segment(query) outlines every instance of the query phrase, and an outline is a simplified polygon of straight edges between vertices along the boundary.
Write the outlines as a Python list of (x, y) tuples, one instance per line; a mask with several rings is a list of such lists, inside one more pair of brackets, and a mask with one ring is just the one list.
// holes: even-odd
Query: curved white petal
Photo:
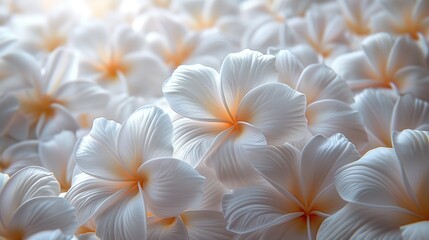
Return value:
[(391, 124), (394, 107), (398, 98), (395, 92), (391, 90), (371, 89), (367, 89), (355, 97), (355, 103), (351, 106), (361, 114), (364, 125), (367, 131), (371, 147), (372, 148), (379, 146), (391, 146)]
[[(348, 141), (342, 134), (335, 134), (328, 138), (326, 138), (320, 135), (316, 136), (306, 145), (302, 151), (301, 164), (301, 180), (304, 193), (305, 192), (308, 203), (314, 200), (317, 195), (333, 185), (335, 173), (344, 166), (359, 159), (360, 157), (353, 144)], [(332, 195), (330, 200), (335, 200)]]
[(401, 131), (407, 129), (414, 129), (426, 131), (429, 131), (429, 102), (423, 101), (408, 94), (400, 97), (395, 106), (393, 112), (392, 126), (391, 131)]
[(395, 43), (395, 38), (391, 35), (387, 33), (377, 33), (365, 39), (362, 43), (362, 47), (365, 54), (369, 61), (376, 71), (383, 72), (387, 70), (389, 56)]
[(412, 40), (406, 36), (402, 36), (397, 39), (392, 47), (392, 49), (388, 59), (386, 72), (393, 72), (407, 66), (419, 66), (426, 67), (424, 54), (417, 44), (417, 43)]
[(429, 101), (429, 70), (427, 67), (413, 66), (409, 66), (401, 69), (402, 70), (397, 71), (394, 77), (394, 82), (398, 90), (402, 94), (407, 94), (409, 93), (425, 101)]
[(266, 153), (264, 158), (259, 158), (251, 159), (250, 161), (257, 171), (276, 188), (279, 192), (283, 193), (287, 191), (295, 197), (301, 195), (301, 188), (299, 186), (301, 180), (300, 171), (300, 164), (301, 154), (299, 150), (290, 144), (287, 143), (281, 146), (268, 146)]
[(401, 227), (401, 234), (403, 239), (406, 240), (422, 240), (426, 239), (429, 234), (429, 221), (420, 221), (420, 222), (409, 224)]
[(50, 172), (43, 168), (34, 166), (32, 167), (27, 167), (17, 172), (11, 176), (4, 186), (2, 191), (0, 193), (0, 205), (3, 213), (0, 215), (0, 219), (3, 225), (9, 222), (17, 209), (24, 203), (35, 197), (39, 197), (58, 196), (60, 192), (60, 187), (58, 182)]
[(11, 95), (2, 95), (0, 98), (0, 134), (3, 135), (7, 131), (10, 126), (11, 122), (11, 120), (13, 120), (15, 114), (19, 109), (19, 102), (17, 98), (15, 96)]
[(36, 129), (36, 135), (39, 139), (43, 138), (47, 138), (59, 133), (64, 130), (72, 131), (76, 131), (80, 128), (78, 124), (69, 111), (62, 106), (58, 104), (54, 104), (51, 106), (55, 112), (52, 118), (45, 115), (42, 115), (37, 124)]
[(116, 28), (113, 34), (112, 40), (113, 44), (112, 44), (116, 51), (120, 54), (125, 55), (142, 50), (144, 42), (144, 38), (140, 32), (138, 32), (134, 31), (131, 27), (125, 26), (124, 27), (123, 25)]
[(361, 149), (367, 145), (367, 135), (364, 128), (360, 114), (355, 110), (354, 110), (344, 103), (336, 100), (323, 100), (315, 102), (307, 107), (306, 115), (308, 120), (308, 127), (313, 134), (320, 134), (329, 137), (336, 133), (340, 133), (344, 135), (359, 149)]
[(61, 230), (57, 229), (58, 230), (48, 230), (39, 232), (30, 236), (31, 237), (25, 238), (28, 240), (70, 240), (74, 238), (70, 235), (65, 235)]
[(231, 114), (234, 114), (237, 110), (242, 99), (249, 91), (258, 86), (270, 82), (277, 82), (278, 75), (275, 66), (275, 57), (271, 55), (264, 55), (258, 52), (249, 50), (240, 51), (242, 52), (229, 54), (223, 61), (221, 69), (221, 86), (222, 96)]
[(208, 121), (229, 121), (229, 117), (221, 98), (220, 89), (219, 74), (214, 69), (207, 67), (197, 64), (199, 65), (184, 65), (180, 66), (175, 70), (170, 78), (163, 84), (163, 92), (172, 109), (183, 116), (197, 120)]
[(1, 192), (6, 183), (9, 179), (9, 176), (6, 174), (0, 173), (0, 192)]
[(71, 42), (73, 47), (77, 49), (84, 57), (82, 58), (87, 58), (94, 59), (98, 58), (100, 52), (105, 52), (108, 47), (108, 43), (107, 39), (109, 39), (109, 35), (107, 27), (99, 23), (89, 24), (85, 26), (81, 27), (76, 30), (71, 38)]
[(123, 193), (121, 200), (117, 201), (101, 214), (97, 217), (96, 224), (97, 224), (96, 231), (97, 236), (101, 239), (111, 240), (120, 239), (138, 240), (142, 239), (146, 239), (147, 230), (146, 219), (146, 208), (142, 190), (139, 185), (138, 189), (135, 188)]
[(396, 153), (401, 164), (404, 176), (407, 180), (410, 187), (414, 189), (414, 193), (422, 205), (429, 201), (429, 194), (427, 190), (427, 185), (429, 181), (429, 132), (413, 130), (405, 130), (400, 133), (395, 132), (393, 135), (393, 145)]
[(337, 189), (343, 199), (349, 202), (362, 204), (379, 207), (391, 207), (395, 208), (403, 206), (413, 206), (407, 191), (401, 175), (401, 169), (400, 164), (393, 149), (381, 147), (370, 151), (363, 156), (360, 160), (349, 165), (337, 174), (335, 181)]
[(50, 139), (45, 139), (40, 141), (38, 147), (41, 162), (43, 166), (53, 172), (56, 178), (59, 182), (63, 190), (69, 188), (71, 183), (71, 176), (75, 165), (75, 161), (72, 158), (74, 147), (77, 139), (74, 133), (68, 131), (64, 131)]
[(0, 161), (5, 168), (1, 171), (10, 175), (26, 167), (31, 166), (41, 166), (41, 161), (40, 161), (38, 148), (39, 142), (35, 140), (25, 140), (27, 141), (22, 141), (14, 144), (5, 149), (1, 156)]
[(137, 109), (123, 124), (119, 131), (117, 139), (117, 147), (120, 159), (124, 165), (131, 173), (136, 174), (139, 167), (145, 162), (155, 158), (164, 157), (171, 157), (173, 152), (172, 140), (173, 130), (171, 121), (167, 113), (164, 113), (162, 109), (156, 106), (148, 105)]
[(138, 172), (143, 180), (143, 189), (146, 202), (148, 205), (151, 212), (158, 217), (172, 217), (176, 216), (185, 210), (194, 205), (201, 200), (205, 178), (203, 177), (195, 170), (191, 166), (184, 162), (173, 158), (159, 158), (144, 163), (139, 169)]
[(370, 87), (376, 86), (380, 83), (374, 80), (378, 77), (376, 70), (374, 70), (370, 63), (366, 58), (364, 52), (358, 51), (339, 56), (332, 64), (332, 68), (345, 80), (353, 91), (359, 90)]
[(332, 99), (340, 101), (349, 104), (353, 102), (353, 95), (349, 87), (344, 80), (339, 77), (333, 70), (325, 65), (321, 64), (316, 64), (308, 67), (303, 71), (296, 88), (296, 90), (301, 92), (305, 94), (307, 100), (307, 104), (320, 100), (327, 99)]
[(9, 229), (19, 229), (24, 231), (26, 237), (42, 231), (59, 229), (66, 234), (73, 234), (77, 228), (77, 224), (74, 209), (65, 199), (58, 197), (37, 197), (32, 199), (31, 199), (20, 206), (16, 211), (8, 226)]
[(201, 200), (197, 207), (190, 208), (193, 210), (199, 209), (200, 210), (217, 210), (215, 211), (221, 210), (221, 204), (223, 196), (228, 191), (221, 183), (217, 178), (215, 172), (210, 168), (204, 165), (199, 165), (196, 169), (200, 174), (206, 178), (206, 180), (203, 189), (204, 189), (202, 202)]
[(73, 185), (65, 195), (65, 199), (69, 202), (76, 208), (77, 220), (80, 225), (84, 224), (93, 217), (102, 213), (107, 208), (120, 198), (134, 185), (131, 183), (122, 183), (98, 179), (82, 173), (74, 177)]
[(43, 72), (41, 80), (41, 87), (42, 91), (48, 94), (54, 94), (57, 90), (60, 85), (75, 77), (76, 70), (76, 64), (74, 55), (69, 51), (64, 48), (58, 48), (48, 56), (47, 61), (44, 67), (45, 72)]
[(282, 144), (287, 141), (299, 139), (306, 126), (305, 112), (306, 100), (304, 95), (281, 83), (268, 83), (255, 88), (248, 93), (243, 99), (239, 106), (236, 116), (236, 120), (246, 122), (251, 124), (260, 130), (264, 135), (268, 143), (274, 145)]
[(101, 179), (121, 181), (122, 180), (129, 180), (133, 178), (126, 170), (119, 160), (116, 145), (117, 138), (120, 127), (118, 123), (101, 118), (94, 119), (92, 130), (87, 135), (77, 142), (74, 152), (74, 158), (77, 164), (82, 171), (88, 174)]
[(86, 81), (71, 81), (60, 86), (58, 90), (55, 94), (56, 98), (63, 102), (65, 107), (69, 110), (73, 112), (81, 112), (86, 111), (95, 110), (104, 106), (108, 102), (109, 98), (108, 92), (107, 92), (99, 86), (92, 82)]
[(123, 64), (126, 68), (125, 75), (128, 87), (128, 93), (133, 96), (142, 96), (146, 98), (159, 98), (163, 96), (162, 91), (162, 86), (164, 82), (170, 75), (171, 71), (165, 64), (159, 56), (151, 53), (141, 52), (135, 52), (124, 57)]
[(161, 239), (166, 240), (185, 239), (189, 239), (188, 233), (186, 227), (180, 219), (181, 218), (173, 217), (163, 219), (159, 219), (155, 217), (149, 217), (147, 221), (148, 223), (148, 239)]
[[(286, 223), (282, 223), (263, 229), (246, 234), (242, 234), (236, 237), (237, 240), (243, 240), (266, 239), (310, 239), (308, 233), (305, 217), (301, 216), (300, 218), (294, 219)], [(314, 237), (311, 239), (315, 239)]]
[(218, 211), (201, 210), (199, 211), (187, 211), (181, 214), (180, 216), (182, 220), (185, 224), (188, 234), (190, 240), (198, 240), (202, 239), (213, 240), (225, 240), (232, 239), (234, 234), (226, 229), (226, 225), (223, 213)]
[(179, 159), (184, 160), (192, 166), (196, 167), (198, 165), (218, 134), (229, 127), (229, 124), (225, 123), (195, 121), (190, 119), (182, 118), (173, 122), (174, 133), (173, 140), (174, 152), (174, 156)]
[(335, 214), (325, 220), (320, 227), (318, 232), (317, 239), (384, 239), (401, 240), (401, 233), (399, 227), (402, 225), (414, 220), (411, 216), (398, 212), (378, 208), (364, 207), (357, 205), (349, 204)]
[(217, 136), (207, 153), (204, 157), (206, 164), (214, 170), (218, 179), (228, 188), (233, 189), (241, 186), (255, 183), (260, 181), (259, 176), (249, 162), (249, 159), (261, 157), (266, 147), (266, 140), (262, 133), (256, 128), (250, 125), (243, 123), (239, 123), (236, 129), (232, 127), (224, 131)]
[(302, 72), (304, 69), (303, 65), (301, 63), (297, 57), (291, 52), (287, 50), (280, 50), (276, 55), (276, 60), (275, 65), (279, 75), (279, 82), (282, 82), (295, 89)]
[(253, 187), (242, 188), (235, 190), (233, 194), (226, 194), (223, 200), (223, 213), (224, 213), (228, 230), (241, 234), (255, 231), (292, 220), (303, 215), (304, 213), (300, 212), (299, 208), (290, 203), (286, 198), (274, 190), (269, 188), (260, 186), (258, 187)]

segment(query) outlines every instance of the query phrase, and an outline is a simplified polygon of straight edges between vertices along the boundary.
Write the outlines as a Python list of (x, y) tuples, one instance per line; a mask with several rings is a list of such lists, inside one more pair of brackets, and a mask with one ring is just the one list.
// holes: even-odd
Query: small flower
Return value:
[(6, 180), (5, 175), (0, 173), (0, 191), (0, 204), (2, 213), (0, 216), (0, 237), (8, 239), (23, 239), (44, 231), (60, 229), (64, 234), (72, 235), (77, 227), (74, 209), (65, 199), (58, 197), (60, 190), (60, 186), (52, 174), (45, 169), (40, 167), (27, 167), (19, 171)]
[(380, 147), (370, 151), (359, 160), (348, 165), (337, 174), (335, 182), (340, 196), (350, 204), (325, 221), (320, 228), (318, 238), (325, 239), (348, 239), (358, 237), (364, 239), (426, 239), (429, 227), (429, 195), (427, 190), (429, 181), (429, 132), (414, 130), (405, 130), (399, 133), (395, 132), (393, 136), (393, 148)]
[(272, 186), (254, 186), (237, 189), (231, 194), (224, 195), (223, 204), (223, 210), (227, 223), (227, 229), (242, 235), (237, 239), (283, 239), (287, 238), (300, 239), (315, 239), (320, 225), (326, 218), (343, 207), (345, 203), (338, 194), (334, 184), (334, 176), (336, 171), (345, 165), (359, 159), (359, 154), (351, 143), (340, 133), (329, 138), (319, 135), (310, 140), (301, 152), (290, 144), (268, 148), (265, 158), (252, 161), (253, 165)]
[(174, 143), (177, 148), (176, 153), (194, 166), (200, 164), (206, 164), (215, 170), (218, 179), (229, 187), (235, 187), (247, 183), (255, 178), (252, 174), (252, 168), (248, 161), (255, 153), (251, 151), (262, 148), (267, 144), (281, 144), (286, 141), (301, 138), (300, 134), (305, 130), (305, 97), (284, 84), (277, 82), (277, 75), (274, 64), (274, 56), (265, 55), (248, 50), (228, 55), (223, 62), (220, 74), (211, 68), (199, 65), (180, 66), (164, 84), (163, 89), (164, 94), (172, 109), (179, 114), (185, 117), (174, 122), (175, 132)]
[(95, 219), (97, 236), (103, 239), (146, 239), (147, 233), (147, 217), (152, 215), (162, 218), (175, 217), (190, 206), (200, 199), (203, 189), (204, 178), (190, 166), (184, 162), (171, 157), (173, 149), (171, 144), (172, 128), (169, 117), (158, 108), (153, 106), (145, 106), (134, 112), (122, 125), (118, 123), (101, 118), (96, 119), (89, 134), (77, 143), (74, 152), (74, 158), (78, 166), (83, 173), (76, 176), (66, 197), (77, 209), (77, 219), (81, 225), (87, 223), (90, 219)]

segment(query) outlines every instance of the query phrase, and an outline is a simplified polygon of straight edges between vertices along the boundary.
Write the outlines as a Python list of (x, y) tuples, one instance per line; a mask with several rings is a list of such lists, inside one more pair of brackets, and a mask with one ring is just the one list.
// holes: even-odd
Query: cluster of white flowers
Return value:
[(373, 239), (429, 239), (429, 0), (0, 0), (0, 239), (158, 240), (180, 240)]

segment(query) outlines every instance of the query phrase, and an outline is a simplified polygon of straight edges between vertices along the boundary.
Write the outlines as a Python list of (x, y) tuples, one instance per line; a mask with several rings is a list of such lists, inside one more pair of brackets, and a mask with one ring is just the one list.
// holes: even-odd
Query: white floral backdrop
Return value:
[(429, 0), (76, 0), (0, 0), (0, 239), (108, 239), (212, 240), (341, 239), (429, 239)]

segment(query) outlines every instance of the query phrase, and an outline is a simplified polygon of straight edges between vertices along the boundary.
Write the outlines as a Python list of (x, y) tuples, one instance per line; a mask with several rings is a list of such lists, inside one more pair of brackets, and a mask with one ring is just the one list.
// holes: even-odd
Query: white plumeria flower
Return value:
[(83, 173), (75, 177), (73, 184), (66, 197), (77, 209), (77, 218), (79, 223), (83, 224), (95, 217), (97, 236), (103, 239), (147, 239), (147, 216), (156, 216), (162, 218), (175, 217), (198, 201), (202, 195), (204, 178), (190, 166), (186, 163), (177, 159), (171, 158), (173, 150), (172, 143), (172, 127), (169, 117), (158, 108), (153, 106), (145, 106), (134, 112), (122, 125), (118, 123), (101, 118), (94, 120), (92, 131), (79, 142), (75, 148), (74, 157), (77, 165)]
[(215, 31), (208, 31), (198, 32), (192, 31), (177, 17), (158, 11), (153, 11), (144, 15), (140, 19), (136, 20), (135, 27), (145, 35), (146, 44), (145, 48), (160, 58), (163, 63), (161, 70), (167, 69), (166, 73), (167, 77), (180, 65), (193, 64), (202, 64), (219, 70), (222, 60), (227, 54), (233, 50), (233, 45), (229, 39), (226, 39), (224, 35)]
[[(77, 227), (74, 209), (65, 199), (58, 197), (60, 190), (60, 186), (50, 172), (43, 168), (37, 167), (27, 167), (17, 172), (4, 182), (0, 184), (2, 186), (0, 194), (0, 204), (2, 213), (0, 216), (0, 237), (7, 239), (22, 239), (26, 238), (43, 231), (60, 229), (65, 235), (72, 235)], [(5, 179), (2, 175), (0, 172), (0, 179)]]
[(185, 117), (174, 122), (175, 131), (174, 142), (176, 153), (194, 166), (200, 164), (206, 164), (215, 170), (218, 179), (231, 188), (246, 184), (256, 179), (248, 160), (255, 156), (254, 150), (263, 148), (267, 144), (281, 144), (289, 140), (299, 139), (301, 134), (305, 131), (306, 121), (304, 114), (305, 108), (305, 97), (285, 84), (278, 83), (274, 56), (266, 55), (248, 50), (228, 55), (223, 62), (220, 74), (211, 68), (199, 65), (180, 66), (164, 84), (163, 89), (165, 97), (173, 110), (179, 114)]
[(338, 2), (344, 19), (348, 30), (354, 34), (361, 36), (365, 36), (371, 34), (373, 30), (370, 25), (372, 17), (380, 10), (380, 6), (379, 1), (365, 0), (356, 1), (352, 0), (339, 0)]
[(367, 89), (355, 97), (355, 103), (351, 106), (360, 112), (362, 117), (363, 122), (368, 135), (369, 144), (364, 152), (377, 147), (392, 147), (392, 143), (391, 136), (393, 131), (401, 131), (407, 129), (414, 129), (426, 131), (429, 131), (429, 103), (420, 99), (416, 98), (409, 94), (402, 96), (398, 96), (393, 90), (383, 89)]
[(178, 9), (178, 13), (183, 16), (190, 28), (196, 31), (215, 30), (219, 31), (223, 34), (225, 38), (230, 38), (239, 45), (242, 36), (241, 35), (244, 27), (241, 21), (239, 10), (239, 1), (221, 0), (182, 0), (175, 2), (177, 6), (173, 7)]
[(336, 185), (339, 193), (343, 199), (350, 203), (343, 209), (325, 221), (322, 225), (318, 237), (322, 239), (352, 239), (356, 238), (369, 239), (424, 239), (428, 237), (429, 223), (428, 219), (429, 207), (429, 195), (427, 190), (429, 181), (429, 132), (414, 130), (405, 130), (393, 135), (393, 148), (377, 148), (367, 153), (359, 160), (349, 165), (336, 176)]
[(59, 9), (52, 12), (47, 15), (25, 15), (14, 19), (13, 23), (13, 27), (20, 37), (19, 43), (21, 47), (39, 59), (43, 60), (56, 49), (67, 44), (71, 32), (78, 20), (78, 15), (70, 10), (68, 7), (63, 9)]
[(379, 33), (366, 38), (362, 43), (363, 50), (343, 55), (337, 58), (333, 64), (334, 70), (346, 80), (353, 91), (360, 91), (366, 88), (392, 88), (397, 89), (400, 94), (410, 93), (425, 100), (429, 100), (429, 72), (425, 61), (425, 57), (419, 46), (408, 37), (403, 36), (396, 38), (386, 33)]
[(263, 52), (267, 51), (268, 47), (278, 47), (280, 43), (279, 39), (281, 31), (285, 22), (289, 19), (295, 16), (304, 16), (311, 4), (311, 0), (296, 1), (284, 0), (250, 0), (241, 2), (241, 10), (244, 22), (248, 23), (246, 31), (243, 36), (242, 41), (242, 47), (253, 49)]
[(349, 51), (349, 43), (345, 33), (345, 26), (342, 17), (338, 14), (336, 9), (333, 10), (327, 7), (321, 6), (309, 9), (306, 13), (305, 18), (294, 18), (285, 23), (282, 33), (282, 40), (281, 44), (285, 46), (293, 46), (297, 44), (305, 43), (310, 46), (322, 57), (329, 63), (338, 56)]
[(375, 31), (382, 32), (388, 32), (399, 35), (407, 34), (414, 39), (425, 38), (429, 37), (429, 2), (425, 0), (412, 0), (408, 1), (394, 0), (380, 0), (382, 11), (375, 15), (371, 24)]
[(25, 117), (25, 124), (18, 123), (20, 130), (15, 126), (10, 126), (9, 132), (15, 129), (23, 133), (22, 135), (30, 138), (35, 136), (39, 138), (61, 132), (63, 130), (75, 131), (79, 128), (72, 114), (76, 114), (95, 109), (103, 105), (108, 99), (107, 93), (97, 85), (87, 81), (72, 80), (73, 76), (73, 65), (74, 59), (71, 54), (64, 50), (59, 49), (50, 55), (45, 65), (41, 70), (37, 68), (31, 72), (33, 80), (31, 88), (23, 89), (13, 93), (18, 98), (20, 107), (18, 113)]
[(279, 81), (287, 84), (301, 93), (305, 94), (307, 101), (306, 115), (308, 128), (312, 136), (320, 134), (328, 137), (336, 133), (342, 133), (361, 150), (367, 145), (367, 137), (360, 114), (349, 106), (353, 101), (353, 95), (345, 81), (338, 76), (332, 69), (323, 64), (312, 64), (305, 67), (297, 57), (291, 51), (283, 50), (276, 53), (276, 67), (279, 73)]
[(314, 137), (304, 148), (301, 152), (289, 144), (276, 147), (269, 147), (265, 158), (252, 161), (253, 166), (272, 184), (273, 188), (262, 186), (253, 186), (239, 189), (230, 194), (224, 196), (223, 207), (228, 229), (242, 235), (237, 239), (315, 239), (319, 226), (325, 218), (339, 210), (346, 204), (338, 194), (334, 184), (334, 176), (336, 171), (345, 165), (359, 159), (359, 154), (351, 143), (341, 133), (328, 138), (319, 135)]
[(168, 76), (168, 71), (163, 69), (162, 61), (156, 56), (150, 53), (143, 51), (144, 40), (142, 35), (125, 26), (120, 26), (113, 28), (113, 35), (106, 24), (96, 23), (80, 27), (72, 39), (73, 45), (78, 52), (79, 60), (79, 76), (85, 79), (91, 80), (108, 89), (113, 93), (126, 93), (132, 95), (136, 95), (148, 98), (158, 98), (162, 96), (160, 89), (163, 82)]

